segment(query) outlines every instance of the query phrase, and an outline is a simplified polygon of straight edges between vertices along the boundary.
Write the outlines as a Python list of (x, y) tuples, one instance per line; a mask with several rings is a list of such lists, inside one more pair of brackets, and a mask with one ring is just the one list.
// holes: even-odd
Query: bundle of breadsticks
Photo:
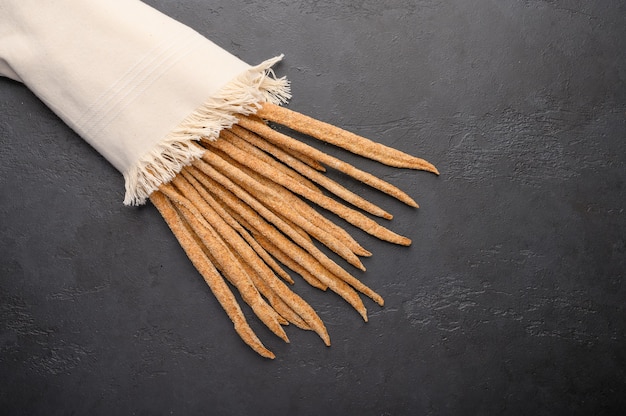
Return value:
[[(163, 184), (149, 197), (165, 219), (193, 263), (200, 272), (230, 317), (243, 340), (262, 356), (273, 357), (251, 330), (224, 278), (234, 286), (261, 321), (276, 335), (286, 341), (287, 337), (281, 325), (291, 323), (300, 328), (315, 331), (328, 346), (330, 339), (324, 324), (312, 308), (285, 284), (294, 282), (277, 261), (301, 276), (310, 285), (323, 290), (330, 289), (342, 297), (367, 320), (366, 309), (358, 293), (364, 294), (382, 306), (384, 299), (323, 253), (312, 240), (323, 244), (354, 267), (365, 270), (358, 256), (372, 255), (342, 228), (317, 212), (307, 201), (331, 212), (351, 224), (382, 240), (401, 245), (410, 245), (410, 240), (383, 227), (362, 212), (390, 220), (392, 215), (323, 175), (327, 165), (415, 207), (417, 203), (397, 187), (274, 129), (267, 124), (269, 120), (392, 166), (438, 172), (430, 163), (271, 103), (264, 103), (255, 116), (239, 116), (237, 124), (222, 131), (218, 140), (202, 139), (203, 156), (184, 167), (171, 183)], [(324, 190), (349, 203), (352, 207), (343, 204), (327, 195)]]
[(383, 298), (326, 255), (318, 245), (325, 246), (352, 267), (364, 270), (359, 257), (371, 255), (342, 227), (318, 212), (318, 208), (386, 242), (409, 246), (410, 240), (380, 225), (372, 217), (390, 220), (392, 215), (324, 175), (326, 168), (335, 169), (416, 208), (418, 203), (397, 187), (281, 132), (279, 125), (390, 166), (439, 173), (432, 164), (280, 106), (291, 96), (286, 78), (276, 78), (271, 68), (282, 55), (252, 67), (189, 28), (136, 0), (63, 0), (48, 3), (35, 0), (0, 0), (0, 74), (24, 83), (54, 111), (123, 174), (126, 188), (125, 205), (138, 205), (152, 201), (228, 315), (241, 338), (262, 357), (275, 358), (250, 328), (234, 293), (240, 297), (275, 335), (288, 342), (283, 326), (290, 324), (316, 332), (327, 346), (331, 344), (328, 332), (314, 309), (291, 289), (296, 274), (313, 287), (338, 293), (367, 321), (367, 312), (359, 293), (383, 306)]

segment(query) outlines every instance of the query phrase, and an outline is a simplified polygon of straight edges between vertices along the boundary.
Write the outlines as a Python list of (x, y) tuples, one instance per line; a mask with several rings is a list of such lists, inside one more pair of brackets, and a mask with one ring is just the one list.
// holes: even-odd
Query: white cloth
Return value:
[(137, 0), (0, 0), (0, 74), (24, 83), (61, 118), (125, 175), (126, 184), (125, 204), (141, 204), (160, 183), (169, 181), (182, 167), (202, 153), (188, 142), (204, 136), (215, 137), (220, 129), (232, 125), (234, 112), (252, 113), (260, 102), (267, 100), (281, 102), (289, 97), (287, 80), (271, 78), (271, 66), (280, 56), (255, 67), (250, 66), (191, 29)]

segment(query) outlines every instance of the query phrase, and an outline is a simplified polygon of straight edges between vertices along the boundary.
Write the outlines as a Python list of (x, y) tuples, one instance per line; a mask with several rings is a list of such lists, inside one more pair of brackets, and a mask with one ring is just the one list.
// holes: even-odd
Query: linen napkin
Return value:
[(186, 165), (204, 152), (190, 143), (204, 137), (213, 139), (218, 137), (220, 131), (236, 122), (235, 114), (251, 114), (264, 102), (282, 103), (289, 98), (288, 80), (274, 78), (270, 67), (283, 56), (276, 57), (252, 67), (221, 48), (195, 31), (137, 0), (0, 0), (0, 75), (22, 82), (123, 174), (126, 188), (124, 203), (128, 205), (141, 205), (160, 184), (168, 182)]

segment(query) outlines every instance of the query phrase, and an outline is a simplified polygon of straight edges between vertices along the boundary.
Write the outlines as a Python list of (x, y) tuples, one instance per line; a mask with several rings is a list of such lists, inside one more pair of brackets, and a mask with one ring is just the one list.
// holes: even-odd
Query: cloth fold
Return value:
[(61, 118), (124, 175), (126, 190), (124, 204), (141, 205), (159, 185), (172, 179), (181, 168), (203, 153), (190, 142), (203, 137), (216, 138), (220, 130), (231, 126), (235, 121), (234, 114), (252, 114), (262, 102), (282, 103), (290, 97), (288, 81), (284, 78), (276, 79), (270, 67), (283, 57), (272, 58), (254, 67), (227, 52), (197, 32), (137, 0), (0, 0), (0, 74), (24, 83)]

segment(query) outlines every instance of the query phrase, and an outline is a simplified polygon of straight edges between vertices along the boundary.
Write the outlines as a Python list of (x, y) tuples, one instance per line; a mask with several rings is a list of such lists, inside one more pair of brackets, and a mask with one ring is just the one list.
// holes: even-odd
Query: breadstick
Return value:
[[(381, 226), (374, 221), (359, 212), (349, 208), (322, 194), (316, 193), (295, 181), (288, 176), (274, 170), (269, 166), (260, 160), (251, 157), (234, 146), (226, 142), (222, 142), (223, 147), (227, 148), (228, 155), (240, 163), (265, 176), (270, 177), (279, 184), (324, 208), (334, 213), (355, 226), (380, 239), (386, 241), (401, 245), (410, 245), (410, 240), (391, 231)], [(216, 157), (210, 152), (206, 152), (203, 159), (217, 166)], [(243, 181), (232, 169), (228, 175)], [(219, 168), (224, 169), (228, 168), (225, 164), (219, 163)]]
[[(181, 213), (193, 231), (200, 239), (215, 261), (215, 265), (220, 269), (225, 277), (237, 288), (245, 302), (250, 305), (254, 312), (268, 328), (285, 342), (289, 341), (277, 318), (277, 314), (262, 298), (250, 278), (237, 263), (235, 258), (213, 226), (217, 224), (220, 234), (226, 230), (215, 216), (201, 204), (189, 189), (190, 185), (186, 183), (180, 174), (172, 181), (184, 194), (173, 202), (180, 204)], [(203, 222), (198, 219), (194, 208), (190, 209), (188, 203), (182, 202), (182, 197), (197, 204), (195, 208), (201, 207), (200, 211), (207, 221)], [(245, 249), (245, 243), (232, 239), (232, 234), (226, 233), (227, 237), (231, 237), (230, 242), (240, 254)], [(162, 185), (162, 192), (172, 185)]]
[[(295, 150), (287, 148), (283, 148), (282, 150), (311, 167), (312, 168), (321, 172), (326, 172), (326, 168), (318, 161), (309, 156)], [(248, 117), (259, 122), (266, 123), (264, 119), (251, 114)], [(235, 124), (229, 129), (236, 131), (236, 129), (241, 127)]]
[[(301, 253), (302, 248), (287, 239), (283, 240), (284, 245), (281, 250), (271, 241), (262, 236), (267, 235), (270, 240), (280, 239), (281, 234), (277, 231), (261, 217), (252, 212), (248, 212), (248, 217), (253, 218), (250, 222), (243, 218), (242, 214), (232, 212), (232, 216), (236, 218), (240, 223), (254, 234), (260, 244), (279, 261), (301, 276), (308, 284), (323, 291), (328, 290), (328, 285), (323, 283), (300, 264), (303, 257)], [(293, 258), (286, 253), (293, 253)]]
[(323, 208), (377, 238), (401, 245), (410, 245), (410, 240), (380, 225), (362, 212), (390, 220), (391, 214), (323, 174), (328, 166), (346, 174), (413, 207), (419, 206), (411, 197), (393, 185), (319, 150), (270, 128), (266, 121), (279, 124), (355, 153), (391, 166), (424, 170), (440, 174), (433, 165), (423, 160), (295, 112), (270, 104), (260, 104), (258, 115), (236, 115), (238, 123), (221, 131), (217, 140), (202, 139), (193, 145), (205, 150), (202, 157), (184, 168), (167, 184), (163, 184), (150, 197), (234, 324), (239, 335), (250, 347), (265, 357), (274, 358), (274, 354), (265, 347), (250, 328), (225, 279), (237, 288), (242, 298), (265, 325), (281, 339), (290, 342), (282, 326), (292, 324), (302, 329), (315, 331), (326, 345), (331, 345), (327, 329), (313, 308), (284, 283), (295, 283), (283, 267), (290, 268), (311, 285), (324, 290), (330, 289), (345, 300), (367, 321), (367, 311), (358, 291), (383, 306), (382, 297), (322, 252), (317, 245), (318, 241), (360, 270), (366, 270), (358, 257), (371, 255), (344, 229), (322, 215), (316, 208)]
[(420, 158), (414, 157), (398, 150), (375, 142), (327, 123), (312, 118), (284, 107), (281, 107), (271, 103), (264, 103), (261, 108), (257, 111), (256, 115), (264, 119), (278, 123), (318, 139), (345, 149), (354, 153), (390, 166), (423, 170), (438, 174), (438, 170), (430, 163)]
[[(371, 256), (371, 253), (358, 244), (346, 231), (327, 219), (316, 211), (309, 205), (292, 193), (287, 191), (281, 186), (272, 181), (263, 181), (264, 185), (270, 187), (280, 199), (285, 200), (291, 208), (299, 211), (301, 218), (305, 218), (315, 227), (329, 233), (347, 247), (355, 254), (359, 256)], [(239, 165), (239, 168), (244, 170), (258, 181), (262, 181), (261, 176), (247, 168), (243, 167)], [(269, 144), (269, 142), (264, 143)]]
[[(206, 203), (192, 185), (179, 175), (174, 179), (174, 183), (182, 192), (188, 198), (193, 201), (197, 201), (196, 206), (201, 207), (205, 218), (210, 218), (210, 222), (217, 232), (212, 233), (213, 241), (209, 241), (212, 250), (214, 244), (220, 246), (230, 245), (234, 251), (244, 260), (245, 264), (250, 265), (254, 273), (249, 276), (257, 285), (263, 283), (267, 284), (268, 288), (274, 292), (310, 326), (321, 337), (325, 344), (329, 345), (330, 341), (325, 326), (312, 308), (303, 300), (289, 289), (261, 260), (250, 247), (245, 244), (237, 232), (226, 223), (211, 206)], [(218, 250), (217, 254), (221, 256), (219, 261), (229, 275), (237, 276), (237, 269), (241, 266), (234, 260), (224, 256)], [(271, 327), (271, 329), (281, 335), (282, 328), (278, 329)], [(231, 254), (231, 258), (235, 256), (224, 246), (227, 255)], [(230, 260), (234, 264), (223, 264)], [(217, 233), (224, 237), (222, 241)], [(191, 226), (195, 226), (192, 218)], [(253, 297), (252, 301), (259, 301)], [(264, 304), (259, 306), (263, 308)], [(286, 341), (286, 333), (284, 336)]]
[[(285, 265), (293, 270), (312, 286), (325, 290), (329, 288), (345, 300), (367, 321), (367, 312), (361, 300), (351, 286), (346, 283), (328, 270), (315, 258), (301, 248), (290, 241), (259, 217), (250, 216), (253, 220), (250, 225), (242, 218), (237, 219), (248, 228), (263, 247)], [(376, 294), (372, 295), (368, 294), (377, 302), (382, 305), (384, 301)], [(361, 287), (361, 292), (368, 292)]]
[(259, 240), (259, 243), (279, 261), (299, 275), (311, 286), (324, 291), (328, 290), (328, 285), (322, 282), (299, 263), (279, 249), (276, 245), (253, 230), (253, 232)]
[[(282, 251), (293, 259), (323, 283), (330, 287), (355, 307), (363, 317), (367, 320), (364, 306), (358, 297), (353, 295), (350, 286), (334, 282), (335, 274), (339, 273), (342, 280), (350, 281), (360, 288), (363, 293), (369, 296), (382, 306), (382, 298), (366, 287), (318, 250), (313, 246), (308, 249), (313, 252), (310, 254), (301, 247), (295, 244), (262, 219), (260, 215), (248, 205), (242, 205), (237, 198), (247, 199), (245, 192), (235, 186), (230, 190), (233, 194), (224, 192), (228, 187), (217, 186), (218, 182), (216, 179), (216, 185), (210, 189), (219, 193), (220, 200), (225, 202), (235, 212), (248, 222), (251, 230), (259, 242), (266, 237)], [(213, 177), (208, 179), (213, 181)]]
[(260, 243), (270, 251), (272, 245), (280, 253), (279, 256), (289, 258), (296, 257), (302, 262), (298, 263), (306, 270), (306, 274), (314, 276), (323, 284), (348, 302), (361, 316), (366, 323), (368, 320), (366, 308), (355, 290), (343, 280), (334, 275), (330, 272), (318, 261), (308, 253), (302, 251), (289, 249), (286, 245), (279, 243), (275, 243), (268, 237), (258, 232), (253, 231), (253, 233)]
[(316, 247), (301, 237), (299, 234), (288, 227), (274, 214), (268, 210), (247, 192), (218, 172), (201, 159), (193, 161), (193, 165), (205, 173), (211, 178), (220, 183), (239, 198), (248, 204), (263, 217), (283, 230), (294, 241), (308, 252), (311, 256), (317, 260), (332, 273), (374, 300), (381, 305), (383, 304), (382, 298), (377, 294), (359, 281), (325, 255)]
[(287, 153), (293, 157), (298, 160), (319, 172), (326, 172), (326, 168), (320, 163), (316, 160), (308, 156), (294, 150), (290, 149), (282, 149)]
[(238, 266), (242, 268), (251, 279), (258, 290), (267, 300), (272, 307), (277, 312), (279, 321), (283, 325), (289, 325), (289, 323), (294, 323), (302, 329), (310, 330), (311, 329), (298, 314), (294, 312), (265, 282), (261, 277), (238, 253), (234, 252), (232, 254), (236, 257)]
[(256, 253), (259, 257), (271, 270), (288, 283), (293, 284), (293, 280), (274, 260), (248, 232), (241, 224), (237, 222), (213, 196), (205, 189), (214, 186), (207, 182), (204, 174), (191, 165), (182, 170), (181, 173), (201, 195), (206, 202), (235, 230), (239, 233), (242, 237)]
[[(291, 225), (299, 224), (302, 230), (307, 232), (330, 248), (333, 248), (332, 244), (340, 243), (338, 250), (343, 250), (342, 245), (358, 256), (371, 256), (371, 253), (362, 247), (344, 230), (339, 227), (319, 213), (296, 195), (287, 191), (287, 189), (271, 180), (264, 180), (264, 177), (254, 171), (250, 168), (233, 161), (228, 156), (218, 153), (224, 158), (239, 169), (242, 170), (258, 182), (270, 188), (273, 192), (275, 198), (268, 200), (263, 197), (259, 198), (259, 202), (263, 203), (275, 212), (283, 212), (282, 206), (287, 206), (291, 209), (278, 216), (283, 219), (288, 218), (287, 223)], [(359, 268), (363, 268), (361, 264), (357, 262), (352, 257), (352, 264)], [(243, 188), (253, 192), (251, 188), (242, 183)], [(332, 250), (341, 255), (342, 251)], [(331, 241), (326, 240), (330, 233)], [(277, 206), (277, 201), (280, 201), (280, 206)], [(307, 234), (305, 237), (310, 240), (310, 238)]]
[(172, 204), (161, 192), (155, 191), (150, 196), (151, 201), (159, 211), (176, 237), (189, 258), (200, 273), (223, 308), (233, 323), (236, 331), (245, 343), (262, 356), (273, 359), (275, 355), (264, 346), (249, 326), (234, 296), (220, 275), (186, 228), (182, 220)]
[(232, 130), (223, 130), (218, 140), (205, 142), (205, 145), (223, 150), (222, 143), (226, 141), (231, 144), (250, 155), (261, 160), (275, 169), (285, 174), (316, 192), (322, 192), (315, 184), (288, 165), (281, 163), (260, 149), (251, 145), (237, 136)]
[[(298, 253), (293, 255), (294, 261), (294, 265), (298, 265), (302, 262), (304, 250), (292, 241), (288, 239), (274, 227), (264, 220), (262, 216), (249, 206), (241, 203), (241, 200), (230, 190), (208, 176), (199, 169), (193, 169), (194, 177), (197, 174), (203, 176), (203, 181), (210, 187), (211, 191), (228, 210), (231, 215), (242, 225), (255, 234), (267, 235), (270, 240), (275, 241), (280, 240), (282, 246), (286, 253)], [(303, 278), (313, 286), (326, 291), (327, 286), (320, 282), (314, 275), (306, 276), (302, 275)], [(261, 244), (266, 250), (282, 262), (282, 259), (277, 256), (268, 246)], [(284, 262), (283, 263), (299, 274), (299, 268), (292, 268), (288, 263)], [(236, 191), (239, 195), (243, 194)]]
[(280, 316), (285, 318), (285, 325), (292, 323), (301, 329), (307, 330), (311, 330), (310, 326), (278, 296), (256, 272), (252, 267), (245, 262), (237, 253), (232, 253), (237, 257), (241, 266), (249, 276), (255, 276), (253, 279), (254, 284)]
[[(272, 321), (274, 310), (266, 311), (266, 306), (254, 288), (250, 279), (257, 285), (265, 283), (270, 289), (278, 294), (322, 339), (326, 344), (330, 342), (325, 328), (321, 320), (309, 305), (294, 293), (267, 268), (250, 247), (245, 244), (237, 232), (230, 227), (202, 198), (195, 188), (179, 174), (173, 182), (189, 200), (199, 207), (204, 216), (213, 228), (202, 229), (202, 224), (191, 214), (190, 225), (203, 240), (208, 249), (215, 257), (228, 276), (232, 276), (235, 284), (241, 285), (244, 291), (242, 295), (254, 310), (259, 310), (259, 316), (266, 325), (279, 336), (288, 342), (286, 335), (278, 323)], [(242, 274), (243, 268), (228, 248), (227, 244), (231, 246), (234, 252), (243, 258), (246, 264), (252, 266), (255, 273), (251, 275)]]
[[(244, 300), (270, 329), (278, 336), (286, 342), (289, 342), (282, 330), (277, 330), (275, 325), (286, 325), (289, 323), (274, 307), (270, 301), (270, 307), (264, 305), (259, 307), (259, 301), (253, 298), (259, 294), (266, 298), (269, 303), (272, 293), (264, 286), (260, 286), (255, 274), (249, 272), (253, 271), (245, 263), (241, 261), (239, 256), (226, 248), (223, 241), (214, 241), (212, 237), (208, 237), (202, 234), (207, 232), (202, 225), (199, 226), (200, 230), (198, 234), (194, 231), (198, 228), (199, 221), (185, 206), (180, 206), (179, 211), (183, 219), (187, 220), (190, 232), (194, 233), (198, 243), (202, 245), (204, 252), (212, 263), (230, 283), (239, 289), (243, 286), (242, 281), (249, 285), (251, 283), (253, 287), (259, 293), (246, 293), (241, 295)], [(196, 223), (195, 228), (191, 225), (193, 221)], [(222, 246), (216, 249), (215, 245)], [(239, 270), (233, 271), (235, 267)]]
[[(365, 270), (357, 256), (350, 250), (323, 229), (312, 227), (306, 218), (302, 218), (294, 213), (287, 204), (268, 191), (268, 188), (242, 172), (234, 166), (211, 152), (206, 152), (202, 159), (193, 162), (194, 165), (225, 186), (230, 190), (237, 189), (245, 191), (236, 195), (247, 203), (263, 216), (278, 227), (297, 243), (308, 250), (312, 248), (318, 251), (314, 245), (283, 221), (274, 213), (279, 212), (303, 227), (308, 232), (357, 268)], [(270, 205), (274, 212), (259, 202), (259, 198)], [(238, 184), (236, 186), (232, 179)]]
[(284, 148), (290, 148), (314, 158), (325, 164), (377, 189), (405, 203), (410, 206), (418, 207), (417, 203), (409, 196), (398, 188), (378, 178), (351, 165), (303, 143), (272, 129), (263, 123), (241, 115), (237, 124), (261, 136), (267, 140)]
[(350, 191), (336, 182), (290, 155), (283, 150), (273, 145), (259, 136), (239, 126), (233, 126), (233, 131), (244, 140), (270, 154), (303, 176), (318, 184), (337, 196), (357, 207), (373, 215), (391, 220), (393, 216), (381, 208)]
[(313, 209), (308, 205), (304, 203), (295, 207), (302, 215), (312, 219), (316, 224), (334, 235), (339, 240), (352, 250), (358, 256), (370, 257), (373, 254), (364, 248), (346, 231)]
[[(258, 214), (250, 206), (239, 203), (235, 196), (243, 200), (249, 199), (245, 191), (232, 184), (223, 186), (234, 193), (230, 196), (225, 193), (220, 195), (220, 199), (227, 202), (233, 210), (241, 214), (257, 232), (252, 231), (259, 242), (261, 236), (265, 236), (284, 252), (300, 264), (323, 283), (327, 285), (354, 306), (367, 321), (365, 309), (360, 300), (351, 293), (352, 287), (369, 297), (382, 306), (384, 302), (381, 297), (322, 253), (314, 246), (306, 247), (306, 251), (294, 244), (282, 234), (268, 224), (260, 220)], [(211, 167), (201, 161), (197, 161), (193, 164), (199, 166), (200, 170), (204, 171), (203, 166), (213, 178), (210, 172)], [(217, 173), (215, 181), (219, 183), (222, 179)], [(342, 283), (334, 282), (335, 277)], [(220, 189), (217, 186), (211, 189)], [(346, 285), (345, 282), (351, 286)]]

